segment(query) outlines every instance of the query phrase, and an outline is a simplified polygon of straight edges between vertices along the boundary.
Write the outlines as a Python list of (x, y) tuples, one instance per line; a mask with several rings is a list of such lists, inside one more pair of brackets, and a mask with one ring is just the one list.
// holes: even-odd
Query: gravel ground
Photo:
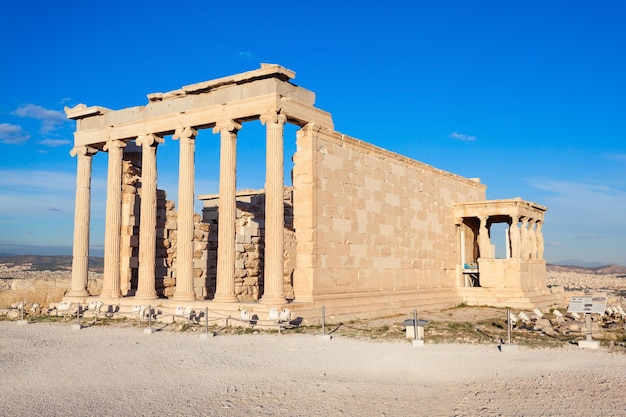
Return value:
[(0, 322), (0, 414), (4, 416), (57, 415), (108, 416), (132, 415), (141, 416), (341, 416), (401, 416), (418, 415), (457, 416), (626, 415), (626, 355), (602, 350), (593, 351), (570, 347), (559, 349), (520, 349), (514, 352), (500, 352), (495, 345), (427, 345), (420, 348), (405, 342), (366, 341), (337, 337), (330, 341), (322, 341), (311, 335), (297, 334), (274, 334), (230, 335), (201, 340), (197, 334), (174, 332), (158, 332), (149, 336), (136, 328), (98, 327), (72, 330), (70, 324), (42, 323), (19, 326), (14, 322)]

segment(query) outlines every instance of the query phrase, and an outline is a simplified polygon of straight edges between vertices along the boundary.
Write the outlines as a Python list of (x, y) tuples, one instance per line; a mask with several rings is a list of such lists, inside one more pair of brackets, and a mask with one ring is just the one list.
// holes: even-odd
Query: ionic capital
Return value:
[(175, 140), (181, 139), (194, 140), (198, 133), (197, 130), (191, 127), (186, 127), (182, 128), (177, 128), (174, 133), (173, 138)]
[(285, 124), (287, 119), (285, 115), (275, 112), (267, 112), (267, 113), (260, 114), (259, 119), (264, 126), (268, 123), (279, 124), (283, 125)]
[(86, 146), (77, 146), (73, 148), (72, 148), (69, 154), (73, 157), (78, 155), (83, 156), (91, 156), (97, 153), (98, 151), (97, 149), (92, 147)]
[(241, 130), (242, 126), (241, 124), (233, 120), (227, 120), (225, 121), (220, 121), (216, 123), (214, 128), (213, 129), (213, 133), (215, 134), (219, 133), (223, 131), (230, 132), (235, 132), (235, 133), (240, 130)]
[(155, 134), (146, 134), (144, 135), (137, 136), (136, 143), (139, 146), (147, 145), (148, 146), (157, 145), (164, 142), (163, 138)]
[(110, 141), (107, 141), (103, 147), (103, 150), (108, 152), (109, 151), (113, 149), (120, 149), (126, 147), (126, 142), (125, 142), (121, 140), (114, 140)]

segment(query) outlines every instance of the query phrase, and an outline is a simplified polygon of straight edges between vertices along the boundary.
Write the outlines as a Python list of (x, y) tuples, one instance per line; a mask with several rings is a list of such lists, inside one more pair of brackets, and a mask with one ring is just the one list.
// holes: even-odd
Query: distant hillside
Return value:
[[(19, 265), (28, 263), (32, 264), (32, 270), (47, 270), (51, 271), (64, 270), (70, 270), (72, 263), (72, 256), (67, 255), (59, 256), (23, 255), (7, 255), (0, 253), (0, 263), (12, 263)], [(587, 267), (564, 265), (559, 265), (547, 264), (546, 269), (551, 272), (573, 272), (585, 274), (613, 274), (626, 275), (626, 267), (618, 265), (611, 265), (596, 267)], [(96, 272), (103, 272), (103, 267), (104, 259), (100, 257), (89, 257), (89, 264), (90, 270)]]
[(573, 272), (587, 274), (626, 274), (626, 267), (618, 265), (611, 265), (596, 267), (586, 267), (563, 265), (556, 265), (548, 264), (546, 267), (547, 271), (554, 272)]
[[(44, 270), (52, 271), (65, 270), (70, 270), (72, 263), (72, 256), (67, 255), (63, 256), (52, 256), (30, 255), (10, 255), (4, 256), (0, 253), (0, 263), (12, 263), (17, 265), (28, 264), (32, 265), (31, 269), (43, 271)], [(99, 272), (103, 272), (103, 258), (95, 257), (89, 257), (89, 267), (90, 271)]]

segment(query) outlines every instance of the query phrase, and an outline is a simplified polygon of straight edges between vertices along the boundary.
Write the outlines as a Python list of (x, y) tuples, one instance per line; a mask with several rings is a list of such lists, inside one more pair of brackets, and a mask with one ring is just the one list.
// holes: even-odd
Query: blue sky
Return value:
[[(303, 2), (111, 1), (102, 3), (77, 1), (3, 2), (0, 8), (1, 63), (0, 68), (0, 252), (56, 254), (71, 253), (76, 162), (69, 154), (75, 122), (66, 120), (62, 108), (80, 103), (116, 109), (146, 104), (148, 93), (171, 91), (185, 85), (259, 68), (260, 63), (277, 63), (297, 72), (294, 83), (317, 93), (316, 106), (331, 113), (338, 131), (463, 176), (478, 177), (488, 186), (488, 199), (521, 197), (548, 206), (544, 230), (548, 263), (626, 264), (626, 52), (626, 2), (609, 0), (597, 3), (582, 1), (422, 1), (352, 2), (330, 1)], [(238, 186), (262, 188), (264, 175), (259, 175), (258, 155), (263, 152), (262, 129), (248, 122), (239, 135)], [(196, 194), (217, 192), (217, 135), (204, 130), (198, 142)], [(101, 153), (94, 158), (92, 229), (93, 254), (101, 253), (103, 243), (106, 157)], [(166, 189), (172, 198), (176, 195), (177, 149), (167, 143), (159, 149), (159, 187)], [(294, 146), (287, 143), (288, 158)]]

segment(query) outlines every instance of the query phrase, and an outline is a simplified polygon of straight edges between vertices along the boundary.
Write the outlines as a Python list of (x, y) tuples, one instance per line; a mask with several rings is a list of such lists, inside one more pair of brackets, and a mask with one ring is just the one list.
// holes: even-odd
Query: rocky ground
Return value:
[[(544, 312), (551, 331), (531, 314), (531, 324), (518, 323), (513, 331), (513, 341), (520, 347), (514, 352), (501, 352), (498, 348), (506, 334), (505, 309), (462, 306), (439, 311), (420, 312), (420, 318), (428, 320), (425, 347), (413, 347), (404, 337), (402, 322), (406, 317), (389, 317), (376, 320), (332, 323), (326, 328), (334, 336), (329, 342), (318, 339), (321, 328), (295, 328), (278, 333), (248, 329), (210, 329), (218, 335), (201, 341), (202, 326), (185, 323), (155, 325), (156, 333), (146, 335), (135, 320), (111, 320), (105, 327), (86, 318), (82, 330), (72, 330), (73, 322), (44, 316), (25, 326), (0, 315), (0, 400), (2, 415), (179, 415), (183, 416), (204, 415), (227, 416), (252, 415), (301, 416), (375, 415), (386, 416), (427, 415), (457, 416), (626, 415), (626, 374), (622, 371), (626, 360), (626, 339), (623, 321), (616, 320), (612, 329), (601, 329), (607, 319), (596, 318), (594, 337), (603, 337), (600, 350), (581, 350), (575, 343), (583, 338), (582, 323), (566, 316), (567, 326), (578, 325), (578, 331), (556, 331), (562, 326), (553, 312)], [(625, 306), (626, 277), (620, 273), (606, 274), (548, 271), (548, 284), (562, 286), (568, 295), (604, 290), (612, 302)], [(63, 279), (44, 272), (34, 278), (25, 271), (16, 271), (25, 276), (11, 276), (11, 286), (15, 281)]]
[(222, 335), (204, 340), (190, 332), (160, 332), (145, 335), (141, 329), (95, 326), (73, 331), (68, 323), (43, 323), (24, 325), (0, 321), (0, 362), (0, 396), (3, 415), (63, 415), (106, 416), (130, 415), (223, 416), (362, 416), (465, 416), (626, 415), (626, 375), (623, 371), (626, 355), (603, 350), (589, 351), (572, 346), (558, 349), (533, 349), (522, 347), (516, 352), (500, 352), (496, 344), (428, 344), (423, 347), (413, 347), (406, 341), (368, 341), (338, 336), (327, 342), (308, 334), (262, 334)]

